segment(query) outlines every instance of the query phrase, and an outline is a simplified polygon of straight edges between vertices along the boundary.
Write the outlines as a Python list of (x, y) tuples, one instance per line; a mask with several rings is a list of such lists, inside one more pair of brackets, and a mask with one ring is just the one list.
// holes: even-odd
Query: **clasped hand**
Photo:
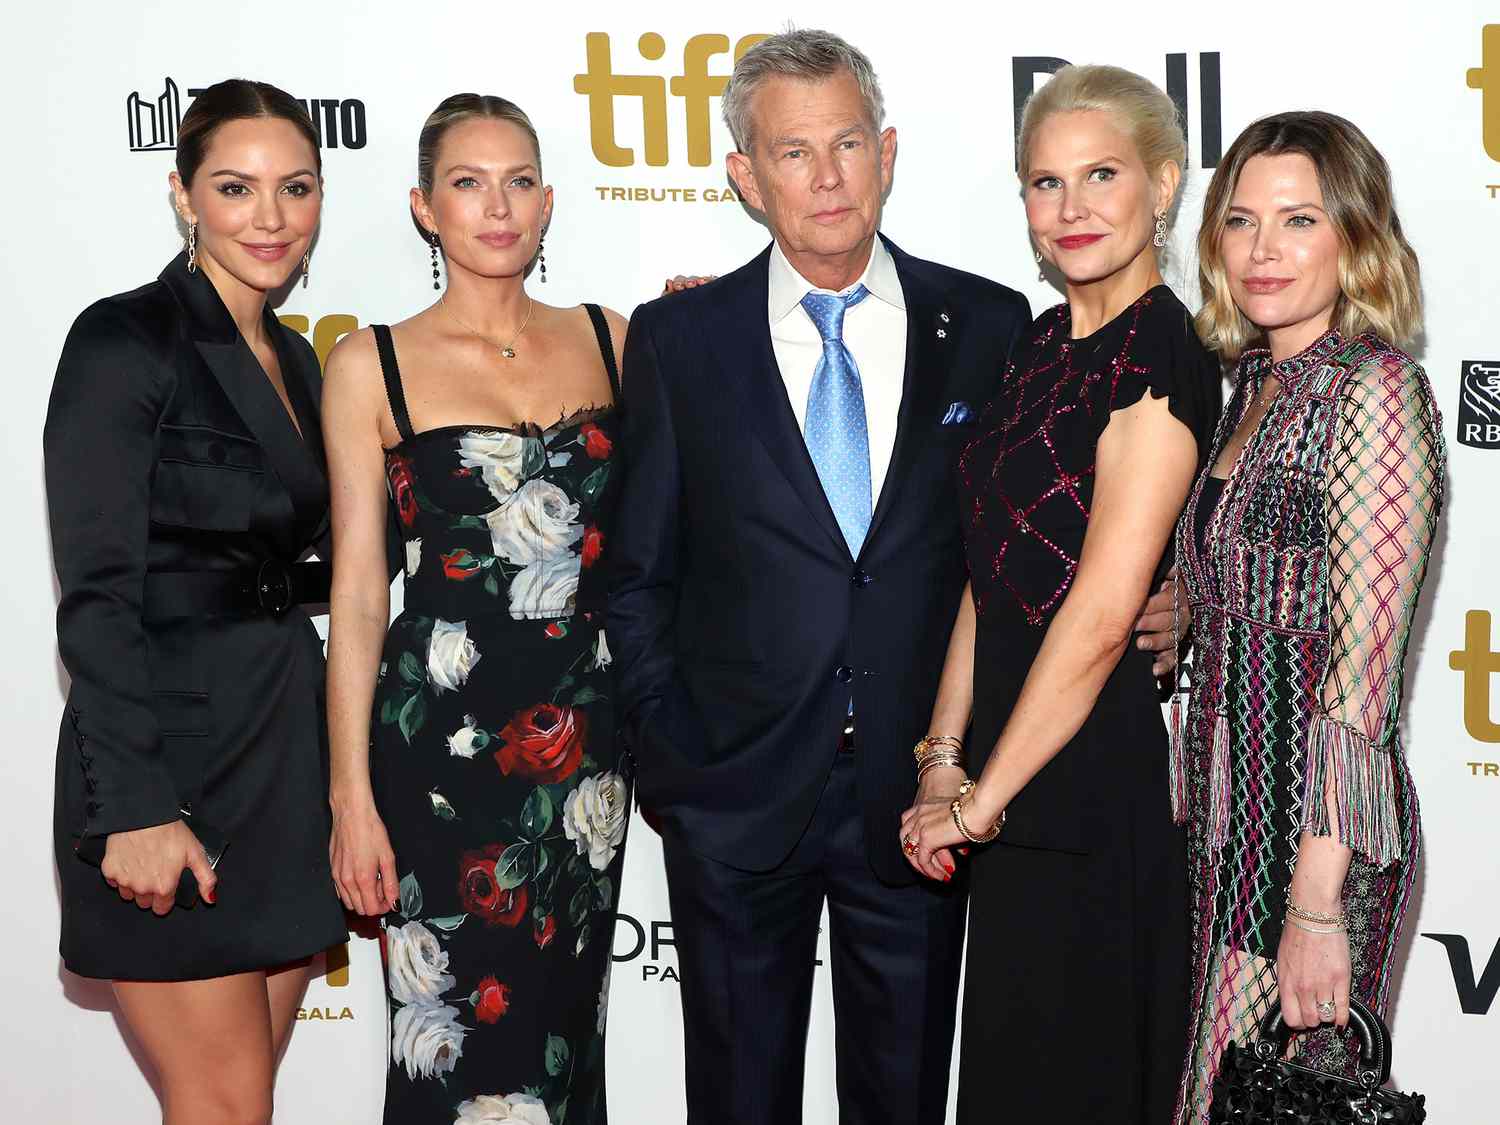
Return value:
[(214, 903), (217, 878), (203, 847), (191, 830), (181, 819), (168, 823), (109, 835), (100, 869), (107, 883), (118, 891), (121, 899), (163, 916), (172, 910), (183, 869), (191, 869), (197, 881), (199, 894), (206, 903)]
[[(968, 853), (967, 841), (954, 823), (951, 806), (965, 777), (963, 770), (957, 767), (940, 767), (930, 771), (922, 778), (914, 804), (903, 813), (900, 826), (900, 838), (903, 851), (908, 861), (918, 873), (941, 882), (948, 882), (956, 871), (953, 850), (956, 846), (960, 856)], [(970, 813), (973, 802), (966, 804), (966, 825), (974, 832), (982, 834), (990, 829), (992, 823), (977, 812)]]

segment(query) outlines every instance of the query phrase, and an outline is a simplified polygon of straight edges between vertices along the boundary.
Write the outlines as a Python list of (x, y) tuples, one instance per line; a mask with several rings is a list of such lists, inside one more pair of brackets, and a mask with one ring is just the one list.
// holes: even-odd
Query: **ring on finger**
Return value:
[(1321, 1022), (1333, 1022), (1336, 1016), (1336, 1006), (1334, 1000), (1327, 1000), (1318, 1003), (1316, 1006), (1316, 1012)]
[(909, 836), (902, 836), (902, 848), (906, 855), (910, 857), (916, 857), (918, 849), (916, 842)]

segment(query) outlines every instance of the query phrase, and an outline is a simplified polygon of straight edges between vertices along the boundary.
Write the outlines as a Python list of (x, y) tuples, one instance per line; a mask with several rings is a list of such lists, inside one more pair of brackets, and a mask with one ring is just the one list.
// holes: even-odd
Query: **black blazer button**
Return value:
[(849, 683), (853, 677), (853, 671), (849, 666), (841, 665), (835, 671), (835, 678), (842, 683)]

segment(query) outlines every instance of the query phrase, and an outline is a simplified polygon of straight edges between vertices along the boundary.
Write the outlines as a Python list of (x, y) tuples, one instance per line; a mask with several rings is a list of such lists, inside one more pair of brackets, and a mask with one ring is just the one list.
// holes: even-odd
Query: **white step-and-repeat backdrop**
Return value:
[[(328, 200), (310, 278), (278, 311), (323, 354), (352, 327), (403, 318), (433, 299), (427, 253), (406, 215), (419, 125), (438, 100), (458, 90), (501, 93), (527, 108), (539, 128), (557, 209), (548, 242), (547, 302), (600, 301), (627, 313), (675, 272), (725, 272), (759, 251), (767, 236), (728, 189), (717, 95), (738, 47), (789, 22), (838, 30), (867, 50), (879, 70), (901, 152), (884, 228), (908, 250), (1020, 287), (1039, 310), (1060, 296), (1036, 277), (1012, 164), (1017, 105), (1061, 61), (1120, 63), (1160, 82), (1185, 108), (1191, 155), (1185, 206), (1171, 245), (1169, 280), (1196, 306), (1190, 247), (1207, 175), (1239, 130), (1257, 116), (1289, 108), (1325, 108), (1356, 120), (1390, 159), (1406, 228), (1422, 259), (1429, 317), (1420, 353), (1438, 394), (1451, 455), (1451, 497), (1411, 656), (1408, 743), (1424, 809), (1427, 851), (1394, 1008), (1397, 1082), (1428, 1093), (1435, 1122), (1495, 1121), (1500, 1050), (1500, 701), (1490, 697), (1500, 665), (1497, 487), (1500, 475), (1500, 6), (1475, 0), (1256, 7), (1076, 0), (1069, 5), (865, 5), (810, 2), (800, 8), (649, 1), (621, 4), (199, 4), (54, 0), (10, 10), (0, 88), (12, 115), (4, 186), (6, 399), (0, 431), (11, 545), (0, 554), (0, 600), (10, 639), (0, 650), (8, 749), (0, 758), (0, 844), (7, 889), (0, 901), (0, 954), (10, 1015), (0, 1022), (7, 1121), (140, 1125), (158, 1119), (156, 1096), (123, 1037), (107, 986), (70, 976), (57, 960), (57, 896), (50, 840), (53, 746), (66, 680), (54, 653), (55, 588), (45, 518), (39, 434), (64, 331), (88, 302), (151, 279), (179, 245), (166, 184), (177, 120), (198, 89), (232, 74), (272, 81), (307, 101), (322, 132)], [(612, 1117), (623, 1125), (683, 1121), (677, 967), (657, 839), (642, 822), (632, 826), (615, 948), (609, 1063)], [(332, 952), (309, 993), (279, 1079), (278, 1120), (293, 1125), (379, 1119), (385, 1014), (375, 941), (359, 939)], [(807, 1121), (833, 1122), (833, 1024), (826, 972), (820, 972), (808, 1046)]]

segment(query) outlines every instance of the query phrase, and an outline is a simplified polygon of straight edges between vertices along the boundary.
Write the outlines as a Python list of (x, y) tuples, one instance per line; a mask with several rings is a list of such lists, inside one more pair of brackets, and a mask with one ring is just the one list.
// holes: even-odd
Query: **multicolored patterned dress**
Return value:
[[(374, 329), (400, 443), (386, 454), (387, 479), (406, 550), (404, 610), (390, 626), (373, 710), (371, 764), (376, 798), (395, 852), (401, 899), (382, 927), (392, 1028), (384, 1120), (392, 1125), (429, 1125), (514, 1120), (533, 1125), (601, 1125), (606, 1121), (604, 1055), (609, 959), (629, 807), (629, 780), (614, 736), (606, 639), (600, 627), (605, 589), (601, 558), (609, 537), (618, 473), (612, 406), (580, 413), (545, 428), (530, 424), (501, 429), (456, 426), (413, 433), (388, 328)], [(612, 386), (618, 386), (608, 331), (598, 310), (589, 305)]]
[[(1381, 1012), (1419, 855), (1418, 806), (1398, 732), (1404, 655), (1441, 508), (1445, 456), (1438, 415), (1426, 374), (1410, 357), (1371, 334), (1347, 340), (1332, 330), (1303, 352), (1273, 365), (1267, 350), (1249, 351), (1238, 362), (1235, 393), (1220, 423), (1212, 465), (1268, 375), (1279, 379), (1280, 391), (1238, 457), (1216, 505), (1200, 505), (1207, 471), (1195, 487), (1177, 531), (1177, 557), (1192, 610), (1195, 674), (1182, 737), (1173, 741), (1173, 814), (1189, 823), (1194, 914), (1193, 1026), (1177, 1121), (1204, 1123), (1220, 1056), (1231, 1039), (1246, 1040), (1277, 995), (1275, 967), (1287, 897), (1302, 832), (1332, 836), (1355, 851), (1343, 891), (1355, 994)], [(1308, 1061), (1324, 1070), (1348, 1072), (1347, 1040), (1329, 1027), (1298, 1040)]]

